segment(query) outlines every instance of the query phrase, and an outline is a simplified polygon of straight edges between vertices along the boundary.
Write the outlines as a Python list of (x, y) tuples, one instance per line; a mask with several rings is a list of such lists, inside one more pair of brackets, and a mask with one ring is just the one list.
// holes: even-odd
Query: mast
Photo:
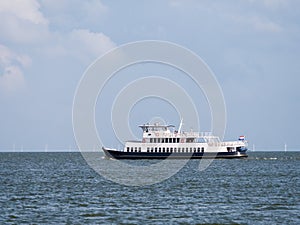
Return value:
[(182, 128), (183, 122), (183, 118), (181, 118), (180, 124), (178, 129), (178, 133), (180, 133)]

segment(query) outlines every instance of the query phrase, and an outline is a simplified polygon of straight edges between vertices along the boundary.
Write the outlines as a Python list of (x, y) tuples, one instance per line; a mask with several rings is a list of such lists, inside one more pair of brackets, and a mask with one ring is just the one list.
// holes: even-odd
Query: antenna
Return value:
[(180, 124), (178, 129), (178, 133), (180, 133), (182, 128), (183, 122), (183, 118), (181, 118)]

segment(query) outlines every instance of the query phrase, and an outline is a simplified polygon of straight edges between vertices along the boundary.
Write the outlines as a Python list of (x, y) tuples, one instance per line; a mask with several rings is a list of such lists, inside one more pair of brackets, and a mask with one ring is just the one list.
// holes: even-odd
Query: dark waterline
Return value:
[[(155, 224), (213, 224), (300, 224), (300, 152), (249, 152), (249, 157), (245, 159), (231, 160), (216, 160), (203, 172), (198, 171), (198, 160), (192, 160), (180, 171), (174, 176), (160, 183), (153, 185), (141, 187), (127, 187), (106, 180), (91, 169), (85, 162), (80, 153), (0, 153), (0, 204), (0, 224), (33, 223), (38, 224), (45, 223), (56, 224), (60, 223), (77, 224), (89, 223), (100, 224), (123, 224), (127, 223), (140, 224), (148, 223)], [(140, 165), (148, 164), (147, 160), (142, 160)], [(126, 177), (126, 171), (122, 171)]]

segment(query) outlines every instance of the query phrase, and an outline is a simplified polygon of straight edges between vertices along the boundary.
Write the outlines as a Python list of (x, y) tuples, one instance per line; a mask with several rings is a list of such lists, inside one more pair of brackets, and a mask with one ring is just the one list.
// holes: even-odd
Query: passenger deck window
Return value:
[(194, 138), (187, 138), (186, 141), (188, 143), (193, 143), (194, 142)]

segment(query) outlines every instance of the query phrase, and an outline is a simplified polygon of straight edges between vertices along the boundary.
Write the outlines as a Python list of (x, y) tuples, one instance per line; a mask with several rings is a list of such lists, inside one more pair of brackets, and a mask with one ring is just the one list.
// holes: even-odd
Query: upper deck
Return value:
[(183, 138), (186, 140), (189, 140), (189, 142), (194, 142), (197, 138), (197, 142), (220, 142), (219, 137), (215, 136), (212, 135), (211, 132), (195, 132), (192, 130), (187, 132), (185, 131), (180, 131), (181, 125), (179, 129), (180, 130), (175, 130), (175, 126), (173, 125), (162, 125), (155, 123), (157, 124), (146, 124), (138, 126), (143, 130), (143, 139), (152, 138), (174, 138), (178, 139)]
[(166, 132), (170, 132), (170, 128), (175, 128), (175, 126), (173, 125), (161, 125), (157, 123), (155, 124), (146, 124), (138, 126), (143, 130), (144, 133), (153, 132), (157, 132), (161, 131)]

